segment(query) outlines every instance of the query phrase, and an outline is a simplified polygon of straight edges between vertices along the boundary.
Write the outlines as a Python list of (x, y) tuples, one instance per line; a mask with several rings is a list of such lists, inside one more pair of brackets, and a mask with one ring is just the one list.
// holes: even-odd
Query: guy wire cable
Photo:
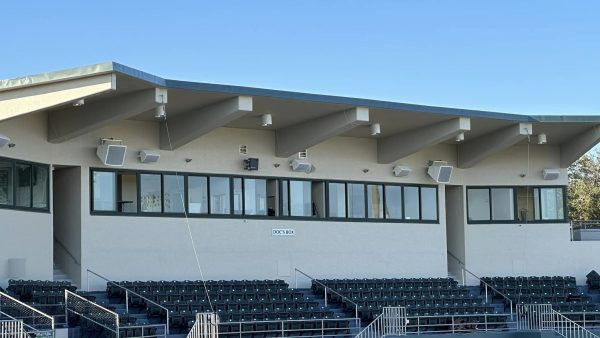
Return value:
[[(209, 294), (206, 282), (199, 258), (196, 246), (191, 229), (189, 221), (188, 213), (186, 209), (183, 191), (183, 188), (179, 179), (177, 179), (181, 201), (187, 228), (189, 237), (192, 247), (198, 270), (199, 271), (206, 295), (212, 312), (214, 312), (214, 308)], [(165, 129), (169, 144), (170, 150), (173, 151), (168, 123), (165, 115), (164, 121)], [(180, 177), (178, 171), (175, 172), (176, 177)]]

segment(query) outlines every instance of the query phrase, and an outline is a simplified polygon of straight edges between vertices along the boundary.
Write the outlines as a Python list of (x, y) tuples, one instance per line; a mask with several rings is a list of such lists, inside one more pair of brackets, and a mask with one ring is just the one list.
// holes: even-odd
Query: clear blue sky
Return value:
[(0, 79), (112, 60), (166, 78), (241, 85), (455, 107), (530, 114), (600, 114), (600, 1), (505, 0), (449, 1), (418, 0), (362, 1), (155, 1), (12, 1), (3, 3), (0, 15), (3, 29), (0, 58)]

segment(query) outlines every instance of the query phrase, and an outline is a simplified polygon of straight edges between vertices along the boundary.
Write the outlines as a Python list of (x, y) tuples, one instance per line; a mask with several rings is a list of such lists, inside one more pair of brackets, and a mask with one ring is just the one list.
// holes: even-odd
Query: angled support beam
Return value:
[(600, 143), (600, 125), (596, 125), (585, 132), (564, 143), (560, 147), (560, 162), (561, 168), (568, 168), (573, 163), (599, 143)]
[(532, 135), (532, 123), (518, 123), (466, 142), (458, 146), (458, 168), (469, 168), (486, 158), (501, 151), (505, 150)]
[(34, 86), (17, 88), (12, 90), (0, 91), (0, 121), (43, 110), (70, 103), (96, 95), (116, 90), (116, 76), (113, 74), (104, 74), (91, 77), (80, 78), (62, 82), (57, 82)]
[(154, 88), (140, 91), (118, 97), (87, 104), (80, 107), (71, 107), (61, 110), (50, 112), (48, 118), (48, 141), (52, 143), (61, 143), (97, 129), (119, 120), (131, 118), (144, 112), (155, 108), (160, 105), (167, 103), (167, 93), (166, 89), (160, 88)]
[(425, 148), (454, 138), (464, 132), (470, 130), (470, 119), (461, 117), (454, 119), (445, 121), (389, 136), (378, 140), (377, 149), (378, 163), (387, 164), (408, 156)]
[(239, 96), (206, 107), (180, 114), (162, 123), (160, 130), (160, 149), (165, 150), (174, 150), (196, 139), (249, 113), (253, 111), (253, 98), (249, 96)]
[(285, 158), (352, 129), (358, 126), (364, 125), (369, 123), (369, 108), (357, 107), (351, 109), (331, 114), (294, 125), (276, 130), (276, 156)]

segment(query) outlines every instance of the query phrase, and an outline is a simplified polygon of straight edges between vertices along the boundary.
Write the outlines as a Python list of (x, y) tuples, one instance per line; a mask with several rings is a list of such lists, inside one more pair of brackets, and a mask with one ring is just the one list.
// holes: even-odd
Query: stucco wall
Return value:
[[(161, 158), (158, 164), (140, 164), (136, 153), (142, 149), (158, 149), (158, 125), (154, 122), (122, 121), (61, 144), (51, 144), (46, 141), (46, 114), (37, 113), (0, 123), (0, 133), (10, 134), (17, 147), (0, 149), (0, 155), (58, 165), (81, 166), (81, 255), (82, 271), (89, 268), (112, 279), (144, 279), (199, 278), (185, 222), (182, 218), (91, 216), (89, 210), (89, 167), (103, 167), (95, 155), (95, 148), (102, 137), (122, 138), (128, 146), (125, 169), (177, 171), (245, 175), (240, 162), (246, 157), (238, 154), (239, 144), (247, 145), (250, 156), (260, 157), (260, 170), (251, 174), (267, 176), (433, 184), (425, 169), (429, 160), (445, 160), (456, 166), (456, 145), (442, 144), (425, 149), (393, 164), (376, 164), (377, 139), (336, 137), (309, 149), (309, 160), (318, 168), (313, 174), (295, 173), (289, 169), (288, 160), (274, 157), (275, 140), (273, 131), (223, 128), (218, 129), (173, 152), (160, 150)], [(398, 276), (443, 276), (447, 274), (446, 245), (445, 191), (443, 185), (439, 190), (440, 224), (413, 224), (270, 220), (192, 219), (190, 225), (197, 244), (206, 278), (294, 278), (286, 275), (296, 267), (317, 277)], [(525, 260), (525, 272), (549, 274), (582, 274), (587, 267), (575, 271), (572, 266), (586, 260), (585, 256), (600, 251), (600, 243), (570, 243), (567, 225), (478, 225), (460, 224), (453, 209), (453, 224), (449, 229), (454, 232), (464, 227), (465, 260), (469, 268), (480, 275), (510, 273), (523, 269), (521, 262), (513, 263), (515, 259)], [(455, 169), (451, 185), (509, 185), (566, 184), (566, 170), (559, 181), (542, 181), (541, 169), (558, 167), (559, 152), (557, 147), (517, 145), (467, 170)], [(1, 219), (28, 226), (3, 227), (3, 238), (25, 238), (38, 244), (40, 248), (28, 252), (36, 259), (35, 276), (51, 273), (52, 221), (52, 215), (0, 210)], [(409, 177), (395, 178), (390, 171), (394, 164), (408, 165), (414, 169)], [(298, 235), (288, 238), (271, 237), (271, 228), (295, 228)], [(7, 255), (21, 252), (14, 247), (1, 247), (0, 265)], [(569, 252), (569, 260), (560, 257), (557, 252)], [(453, 207), (462, 208), (460, 204), (450, 203)], [(91, 281), (93, 286), (103, 283)]]

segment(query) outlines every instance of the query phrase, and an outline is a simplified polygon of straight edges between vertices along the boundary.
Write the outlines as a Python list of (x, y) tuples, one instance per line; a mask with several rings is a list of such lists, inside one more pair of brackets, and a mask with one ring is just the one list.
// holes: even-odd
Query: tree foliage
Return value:
[(569, 167), (569, 176), (568, 197), (569, 217), (573, 220), (600, 220), (600, 149), (593, 153), (589, 153), (583, 156)]

